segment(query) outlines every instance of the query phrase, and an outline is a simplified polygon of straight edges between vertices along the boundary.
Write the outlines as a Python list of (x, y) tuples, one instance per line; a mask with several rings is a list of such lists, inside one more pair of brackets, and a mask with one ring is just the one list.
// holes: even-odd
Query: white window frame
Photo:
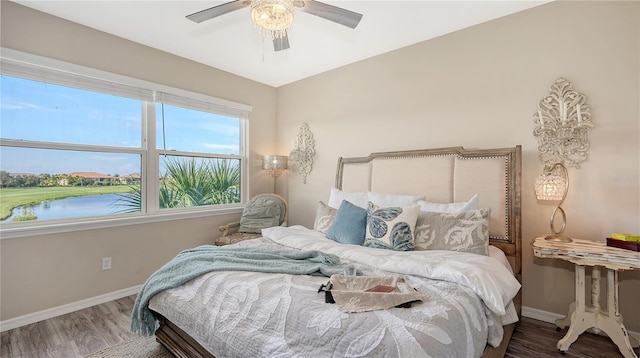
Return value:
[[(141, 213), (60, 220), (8, 223), (0, 224), (0, 239), (8, 239), (38, 235), (42, 235), (156, 222), (170, 220), (194, 218), (241, 212), (249, 194), (248, 156), (249, 150), (248, 121), (252, 108), (251, 106), (150, 82), (85, 67), (5, 48), (0, 48), (0, 67), (2, 74), (28, 79), (47, 82), (90, 90), (128, 96), (142, 100), (142, 148), (121, 149), (107, 146), (77, 145), (62, 143), (45, 143), (37, 142), (38, 147), (49, 149), (77, 149), (141, 154), (142, 158), (141, 174), (146, 188), (142, 193), (143, 197)], [(158, 160), (163, 150), (156, 149), (155, 114), (156, 98), (165, 98), (173, 104), (180, 104), (189, 108), (240, 118), (240, 153), (236, 156), (215, 155), (215, 157), (227, 157), (240, 160), (241, 182), (240, 203), (219, 205), (169, 209), (158, 209), (158, 183), (150, 173), (159, 173)], [(25, 141), (3, 140), (1, 144), (22, 147), (32, 147), (33, 142)], [(171, 152), (198, 158), (198, 153), (180, 152)]]

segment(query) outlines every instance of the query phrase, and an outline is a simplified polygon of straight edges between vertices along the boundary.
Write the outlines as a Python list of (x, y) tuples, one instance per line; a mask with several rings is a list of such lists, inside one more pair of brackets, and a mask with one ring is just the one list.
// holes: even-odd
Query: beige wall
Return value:
[[(312, 226), (317, 200), (327, 200), (332, 185), (338, 156), (362, 156), (371, 152), (462, 145), (470, 149), (523, 145), (523, 303), (528, 307), (565, 315), (573, 298), (573, 269), (571, 265), (547, 259), (534, 259), (529, 244), (532, 239), (549, 232), (548, 222), (552, 207), (537, 203), (533, 194), (533, 180), (542, 172), (533, 131), (533, 113), (555, 79), (562, 76), (573, 82), (578, 91), (585, 93), (592, 110), (595, 127), (590, 133), (591, 146), (587, 161), (578, 169), (570, 169), (571, 187), (564, 206), (568, 217), (567, 235), (601, 242), (612, 232), (640, 233), (640, 102), (640, 27), (640, 2), (555, 2), (344, 67), (278, 88), (277, 96), (279, 147), (287, 147), (303, 122), (307, 122), (316, 139), (316, 153), (313, 171), (305, 185), (297, 174), (288, 175), (288, 196), (291, 208), (290, 223)], [(622, 272), (620, 277), (621, 310), (628, 329), (640, 332), (640, 306), (636, 305), (640, 292), (640, 273)]]
[[(1, 321), (142, 284), (149, 275), (181, 250), (210, 242), (219, 235), (218, 226), (238, 218), (239, 214), (122, 227), (6, 240), (0, 240)], [(250, 195), (272, 190), (273, 181), (260, 170), (260, 155), (275, 151), (276, 93), (275, 88), (258, 83), (92, 29), (35, 11), (8, 1), (1, 1), (1, 46), (13, 49), (205, 94), (253, 106), (250, 122)], [(101, 257), (112, 256), (113, 270), (101, 271)]]

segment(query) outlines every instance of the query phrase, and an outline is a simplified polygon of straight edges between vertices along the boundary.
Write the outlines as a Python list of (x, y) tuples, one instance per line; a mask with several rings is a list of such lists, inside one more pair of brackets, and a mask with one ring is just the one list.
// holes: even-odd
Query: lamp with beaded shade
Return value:
[(288, 168), (288, 157), (280, 155), (264, 155), (263, 160), (262, 169), (267, 171), (270, 176), (274, 177), (274, 194), (276, 190), (276, 183), (277, 177), (281, 175), (283, 171)]
[[(550, 226), (553, 233), (545, 237), (546, 240), (561, 242), (571, 242), (572, 240), (562, 234), (566, 226), (566, 215), (561, 206), (567, 194), (569, 186), (569, 179), (566, 167), (560, 163), (556, 163), (535, 180), (534, 187), (537, 199), (541, 201), (559, 201), (550, 218)], [(555, 217), (559, 211), (562, 216), (562, 226), (560, 230), (556, 230), (554, 225)], [(553, 173), (555, 170), (559, 170), (560, 174)]]

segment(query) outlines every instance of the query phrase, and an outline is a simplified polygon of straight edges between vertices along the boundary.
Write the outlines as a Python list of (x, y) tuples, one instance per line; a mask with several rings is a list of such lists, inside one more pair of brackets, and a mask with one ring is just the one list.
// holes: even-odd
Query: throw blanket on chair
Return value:
[(312, 274), (321, 274), (328, 277), (343, 271), (343, 267), (339, 264), (339, 259), (336, 255), (324, 254), (319, 251), (304, 251), (288, 249), (279, 249), (252, 247), (216, 246), (206, 245), (183, 251), (153, 274), (145, 283), (137, 296), (132, 315), (131, 331), (150, 337), (158, 327), (158, 323), (148, 307), (149, 300), (155, 295), (164, 290), (177, 287), (203, 274), (214, 271), (249, 271), (271, 273), (281, 273), (301, 275)]

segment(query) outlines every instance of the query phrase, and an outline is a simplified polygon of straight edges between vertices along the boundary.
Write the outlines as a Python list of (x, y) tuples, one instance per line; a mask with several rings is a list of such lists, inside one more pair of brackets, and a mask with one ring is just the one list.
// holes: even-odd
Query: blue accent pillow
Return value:
[(336, 213), (334, 221), (327, 233), (327, 238), (345, 244), (362, 245), (365, 239), (366, 226), (367, 222), (367, 211), (363, 208), (357, 206), (344, 199)]

